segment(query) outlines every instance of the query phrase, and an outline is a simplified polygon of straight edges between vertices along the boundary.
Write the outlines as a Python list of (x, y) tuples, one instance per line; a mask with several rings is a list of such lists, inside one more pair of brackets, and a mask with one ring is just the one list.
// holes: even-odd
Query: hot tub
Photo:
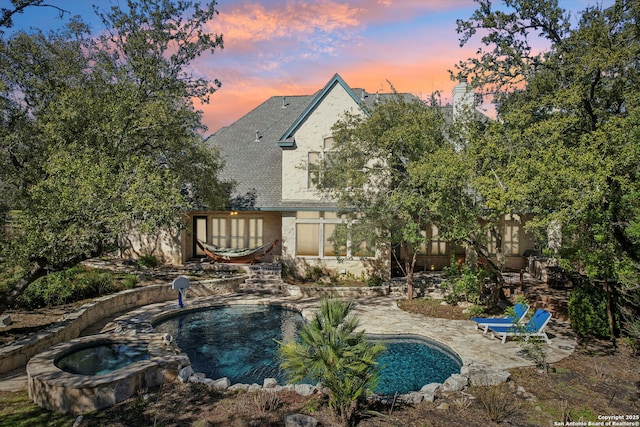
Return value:
[[(140, 389), (152, 387), (174, 380), (181, 368), (190, 364), (188, 357), (184, 354), (179, 352), (159, 334), (148, 334), (132, 336), (104, 334), (84, 337), (58, 344), (32, 358), (27, 364), (28, 390), (30, 398), (37, 404), (47, 409), (65, 413), (79, 414), (108, 407), (128, 398)], [(78, 359), (85, 359), (81, 364), (76, 363)], [(122, 358), (124, 353), (128, 353), (128, 357)], [(94, 360), (85, 363), (87, 358)]]

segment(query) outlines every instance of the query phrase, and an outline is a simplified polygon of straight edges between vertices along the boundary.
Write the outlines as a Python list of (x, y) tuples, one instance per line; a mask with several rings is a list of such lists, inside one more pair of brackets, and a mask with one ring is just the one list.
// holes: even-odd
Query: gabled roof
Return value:
[(291, 125), (281, 137), (278, 145), (282, 148), (292, 148), (296, 145), (293, 136), (298, 129), (307, 119), (324, 99), (327, 95), (336, 85), (340, 85), (354, 101), (356, 104), (361, 106), (365, 113), (369, 113), (367, 109), (364, 105), (363, 100), (358, 97), (342, 78), (337, 72), (327, 83), (323, 89), (318, 92), (312, 101), (297, 119)]
[[(295, 147), (294, 134), (336, 85), (340, 85), (366, 114), (374, 108), (376, 103), (394, 95), (390, 94), (369, 94), (362, 89), (351, 89), (339, 75), (335, 74), (320, 91), (313, 95), (273, 96), (230, 125), (222, 128), (207, 138), (207, 142), (218, 147), (225, 164), (219, 179), (236, 182), (234, 199), (228, 209), (233, 210), (301, 210), (308, 209), (321, 210), (325, 208), (335, 207), (335, 203), (327, 201), (287, 201), (286, 206), (282, 200), (282, 150)], [(407, 100), (414, 95), (402, 94)]]
[(221, 155), (225, 163), (224, 167), (220, 174), (220, 179), (235, 181), (237, 185), (234, 193), (235, 201), (229, 208), (236, 210), (243, 208), (250, 210), (277, 210), (281, 205), (281, 193), (282, 149), (277, 145), (280, 138), (291, 125), (302, 113), (313, 99), (312, 94), (302, 96), (273, 96), (230, 125), (219, 130), (207, 138), (207, 142), (220, 148)]

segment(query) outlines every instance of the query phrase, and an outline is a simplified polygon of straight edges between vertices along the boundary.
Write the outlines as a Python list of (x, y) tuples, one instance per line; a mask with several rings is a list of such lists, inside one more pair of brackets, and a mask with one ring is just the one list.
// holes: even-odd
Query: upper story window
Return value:
[(423, 230), (421, 233), (428, 243), (422, 243), (420, 249), (420, 254), (426, 255), (437, 256), (447, 255), (448, 249), (448, 242), (440, 239), (438, 227), (432, 224), (427, 230)]
[(324, 138), (321, 151), (312, 151), (308, 152), (308, 179), (307, 188), (312, 189), (317, 187), (317, 182), (323, 178), (324, 170), (326, 165), (330, 164), (332, 151), (335, 141), (333, 137)]

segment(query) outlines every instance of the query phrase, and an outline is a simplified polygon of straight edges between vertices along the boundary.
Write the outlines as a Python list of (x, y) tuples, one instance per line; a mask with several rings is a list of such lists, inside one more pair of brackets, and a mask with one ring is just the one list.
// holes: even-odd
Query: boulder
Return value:
[(419, 392), (411, 392), (402, 396), (402, 401), (409, 404), (417, 404), (421, 402), (424, 398), (424, 394)]
[(194, 373), (193, 368), (190, 366), (186, 366), (179, 371), (178, 376), (179, 381), (185, 384)]
[(294, 387), (295, 392), (303, 396), (309, 396), (315, 393), (315, 387), (312, 386), (308, 384), (295, 384)]
[(238, 391), (239, 392), (247, 392), (250, 386), (248, 384), (236, 383), (238, 384), (234, 384), (228, 387), (227, 391), (234, 392)]
[(424, 385), (421, 389), (420, 391), (424, 393), (434, 394), (441, 388), (442, 384), (436, 383), (429, 383), (431, 384)]
[(469, 380), (470, 384), (484, 386), (493, 386), (507, 381), (510, 377), (510, 373), (482, 363), (473, 363), (464, 366), (461, 370), (461, 375), (466, 376)]
[(0, 327), (4, 327), (8, 326), (12, 324), (12, 321), (10, 315), (6, 314), (1, 316), (0, 317)]
[(468, 384), (469, 379), (465, 376), (458, 374), (454, 374), (448, 378), (442, 386), (442, 390), (446, 392), (451, 392), (449, 391), (455, 392), (462, 391)]
[(223, 378), (218, 379), (209, 384), (209, 388), (214, 391), (220, 392), (224, 392), (226, 390), (230, 387), (230, 381), (227, 377), (223, 377)]
[(285, 427), (315, 427), (318, 425), (318, 421), (313, 417), (307, 415), (301, 414), (286, 414), (285, 417), (285, 424), (284, 422)]
[(268, 388), (275, 388), (278, 384), (277, 380), (274, 378), (265, 378), (263, 382), (263, 388), (267, 389)]

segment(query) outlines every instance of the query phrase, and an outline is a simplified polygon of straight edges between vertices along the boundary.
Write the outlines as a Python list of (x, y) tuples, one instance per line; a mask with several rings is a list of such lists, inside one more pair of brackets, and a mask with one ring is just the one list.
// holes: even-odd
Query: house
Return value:
[[(336, 273), (350, 273), (356, 276), (366, 273), (366, 267), (374, 260), (361, 257), (354, 248), (345, 248), (345, 255), (339, 262), (328, 239), (341, 219), (336, 214), (336, 203), (325, 199), (315, 190), (312, 180), (313, 174), (318, 172), (313, 165), (331, 150), (333, 142), (331, 129), (335, 122), (346, 112), (365, 114), (391, 94), (369, 93), (362, 89), (352, 88), (337, 73), (314, 95), (292, 96), (273, 96), (232, 124), (219, 130), (206, 140), (220, 149), (225, 165), (221, 179), (234, 181), (237, 185), (230, 204), (224, 211), (196, 211), (191, 213), (191, 228), (182, 235), (181, 262), (204, 255), (196, 243), (196, 239), (218, 246), (230, 248), (244, 248), (257, 247), (277, 239), (279, 243), (265, 260), (270, 261), (285, 261), (301, 272), (318, 266)], [(440, 269), (450, 263), (454, 251), (447, 242), (434, 240), (423, 248), (423, 252), (418, 260), (418, 269)], [(520, 244), (523, 234), (515, 220), (509, 227), (509, 237), (506, 242), (515, 263), (522, 262)], [(442, 107), (455, 111), (456, 103), (473, 101), (472, 92), (459, 84), (454, 92), (454, 107)], [(385, 255), (388, 269), (392, 257)], [(436, 229), (424, 231), (430, 234), (438, 233)], [(402, 94), (408, 99), (415, 98), (409, 94)]]

